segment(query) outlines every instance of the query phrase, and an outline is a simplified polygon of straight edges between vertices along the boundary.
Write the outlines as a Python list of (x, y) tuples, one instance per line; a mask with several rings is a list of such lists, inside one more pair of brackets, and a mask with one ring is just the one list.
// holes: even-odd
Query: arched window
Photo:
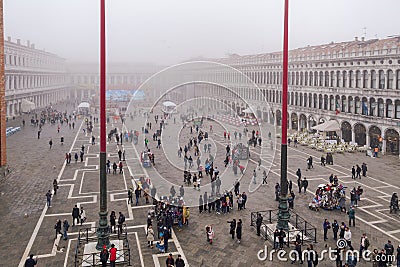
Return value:
[(353, 75), (353, 71), (349, 71), (349, 88), (352, 88), (353, 86), (353, 77), (354, 79)]
[(394, 77), (393, 72), (392, 70), (388, 70), (387, 73), (387, 89), (393, 89), (393, 83)]
[(310, 74), (309, 86), (313, 86), (313, 74), (311, 71)]
[(303, 82), (303, 72), (300, 72), (300, 83), (298, 84), (303, 85), (304, 85)]
[(322, 70), (319, 74), (319, 86), (323, 86), (323, 82), (324, 76), (323, 78), (323, 74)]
[(327, 70), (325, 73), (325, 80), (324, 85), (325, 87), (329, 87), (329, 73)]
[(318, 86), (318, 73), (316, 70), (314, 73), (314, 86)]
[(400, 119), (400, 100), (396, 100), (395, 103), (395, 117), (396, 119)]
[(367, 88), (368, 84), (368, 72), (369, 71), (365, 70), (363, 72), (363, 84), (362, 88)]
[(378, 117), (384, 117), (384, 102), (382, 98), (379, 98), (378, 101)]
[[(304, 85), (307, 86), (308, 86), (308, 72), (305, 72), (305, 76)], [(400, 70), (398, 71), (399, 73), (400, 75)]]
[(385, 79), (384, 72), (385, 71), (381, 70), (379, 72), (379, 89), (385, 89)]
[(386, 99), (386, 117), (388, 118), (392, 118), (393, 114), (393, 105), (392, 100), (388, 99), (387, 101)]
[(396, 89), (400, 89), (400, 70), (397, 70), (396, 73), (396, 81), (397, 79), (396, 84)]
[(370, 88), (373, 89), (377, 88), (376, 87), (376, 72), (377, 71), (373, 70), (371, 72), (371, 84)]
[(356, 86), (354, 87), (359, 88), (361, 87), (361, 73), (358, 69), (356, 72)]
[(355, 101), (354, 99), (355, 105), (355, 114), (361, 114), (362, 110), (361, 109), (361, 102), (359, 97), (355, 97)]
[(295, 72), (297, 73), (294, 75), (296, 75), (295, 80), (296, 78), (295, 85), (299, 85), (299, 72)]
[(291, 73), (293, 72), (289, 72), (288, 75), (288, 85), (292, 85), (292, 81), (291, 78), (293, 74)]
[(348, 113), (354, 113), (354, 104), (353, 99), (350, 95), (348, 98)]
[(336, 76), (336, 87), (340, 87), (341, 83), (341, 76), (340, 71), (337, 71)]
[(343, 71), (343, 80), (342, 87), (344, 87), (344, 89), (347, 85), (347, 72), (345, 71)]
[(331, 71), (330, 76), (330, 87), (333, 87), (334, 85), (334, 77), (335, 79), (334, 71)]

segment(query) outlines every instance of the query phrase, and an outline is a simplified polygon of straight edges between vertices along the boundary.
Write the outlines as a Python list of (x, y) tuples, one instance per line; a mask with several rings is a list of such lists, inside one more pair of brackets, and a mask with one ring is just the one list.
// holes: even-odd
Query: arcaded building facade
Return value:
[(43, 50), (35, 49), (35, 45), (28, 41), (23, 45), (19, 38), (13, 42), (9, 36), (4, 44), (5, 80), (6, 103), (7, 109), (7, 117), (12, 117), (20, 115), (24, 111), (23, 105), (28, 101), (35, 104), (35, 108), (39, 108), (44, 107), (52, 103), (58, 102), (67, 98), (67, 90), (69, 89), (68, 76), (66, 72), (64, 59), (52, 53), (46, 52)]
[[(329, 120), (337, 120), (341, 127), (342, 137), (345, 141), (373, 147), (380, 145), (383, 153), (399, 155), (400, 113), (400, 36), (395, 38), (366, 40), (362, 38), (351, 41), (298, 48), (289, 52), (289, 105), (288, 109), (289, 129), (300, 131), (307, 130), (314, 125)], [(217, 59), (218, 62), (232, 66), (247, 75), (261, 90), (256, 90), (243, 87), (234, 75), (224, 75), (224, 73), (217, 73), (223, 81), (243, 91), (250, 101), (258, 101), (257, 117), (276, 125), (281, 125), (281, 116), (282, 52), (243, 56), (233, 55), (228, 58)], [(235, 97), (230, 98), (221, 90), (220, 100), (237, 109), (238, 105), (235, 101)], [(263, 95), (272, 108), (267, 110), (262, 103)]]

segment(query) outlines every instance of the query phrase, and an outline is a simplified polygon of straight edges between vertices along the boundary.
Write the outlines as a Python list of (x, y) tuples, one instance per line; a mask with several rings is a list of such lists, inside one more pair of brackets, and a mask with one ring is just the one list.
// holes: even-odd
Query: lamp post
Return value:
[(100, 0), (100, 199), (99, 224), (97, 231), (98, 242), (96, 246), (98, 250), (102, 249), (105, 244), (108, 248), (110, 243), (109, 240), (108, 214), (107, 207), (107, 187), (106, 164), (106, 54), (105, 9), (105, 0)]
[(279, 203), (279, 209), (277, 229), (289, 230), (288, 222), (290, 217), (288, 206), (287, 197), (288, 192), (287, 173), (287, 111), (288, 75), (288, 22), (289, 0), (285, 0), (284, 15), (284, 30), (283, 53), (283, 59), (282, 92), (282, 118), (281, 153), (281, 177), (280, 181), (281, 189)]

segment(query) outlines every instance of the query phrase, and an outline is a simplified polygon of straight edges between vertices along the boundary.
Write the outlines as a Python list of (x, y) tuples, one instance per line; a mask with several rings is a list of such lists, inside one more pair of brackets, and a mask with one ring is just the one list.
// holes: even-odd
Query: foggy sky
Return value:
[[(107, 0), (107, 46), (109, 62), (151, 63), (164, 65), (176, 63), (196, 57), (223, 57), (230, 53), (236, 53), (240, 55), (280, 51), (282, 47), (283, 0), (139, 0)], [(5, 38), (10, 35), (13, 40), (20, 38), (23, 44), (28, 40), (38, 48), (55, 53), (65, 58), (70, 62), (98, 62), (99, 52), (99, 0), (4, 0), (4, 16)], [(400, 0), (292, 0), (290, 8), (290, 48), (321, 44), (333, 41), (346, 41), (363, 36), (363, 27), (367, 28), (366, 38), (384, 38), (390, 35), (400, 35), (398, 13), (400, 6)]]

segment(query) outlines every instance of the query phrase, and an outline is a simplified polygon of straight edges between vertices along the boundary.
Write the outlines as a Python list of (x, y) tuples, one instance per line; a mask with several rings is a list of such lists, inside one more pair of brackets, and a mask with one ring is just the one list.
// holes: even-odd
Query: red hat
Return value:
[(107, 249), (107, 246), (105, 245), (103, 245), (103, 249)]

